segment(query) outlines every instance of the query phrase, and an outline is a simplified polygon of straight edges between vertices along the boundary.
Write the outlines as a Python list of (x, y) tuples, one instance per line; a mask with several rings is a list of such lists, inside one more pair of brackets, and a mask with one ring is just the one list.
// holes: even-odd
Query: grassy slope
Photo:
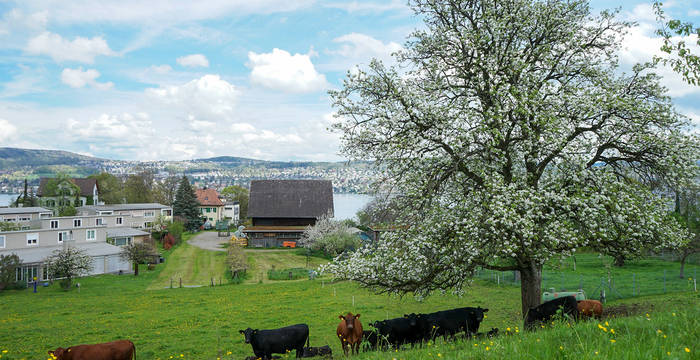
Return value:
[[(267, 278), (267, 271), (273, 268), (277, 270), (292, 268), (305, 268), (307, 260), (305, 256), (301, 256), (295, 250), (264, 250), (246, 249), (245, 252), (248, 257), (249, 271), (250, 275), (246, 281), (249, 284), (262, 282), (265, 283), (276, 282)], [(309, 268), (314, 269), (320, 265), (328, 261), (317, 257), (309, 257)]]
[(151, 290), (169, 287), (172, 278), (174, 286), (179, 286), (179, 279), (182, 278), (183, 285), (209, 285), (212, 277), (213, 277), (218, 284), (220, 278), (225, 283), (229, 283), (225, 275), (226, 271), (226, 252), (220, 252), (204, 250), (185, 243), (176, 248), (168, 258), (165, 267), (158, 276), (147, 288)]

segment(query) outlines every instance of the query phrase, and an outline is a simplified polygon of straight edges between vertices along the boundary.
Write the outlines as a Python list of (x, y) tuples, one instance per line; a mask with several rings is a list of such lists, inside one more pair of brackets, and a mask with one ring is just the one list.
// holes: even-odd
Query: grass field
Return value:
[[(179, 272), (195, 274), (209, 283), (210, 272), (222, 272), (220, 255), (183, 244), (165, 253), (167, 260), (151, 272), (142, 267), (139, 277), (106, 275), (80, 279), (81, 289), (63, 292), (57, 284), (34, 293), (29, 290), (0, 292), (0, 353), (3, 359), (45, 359), (47, 350), (62, 346), (109, 341), (126, 337), (137, 344), (137, 359), (167, 359), (173, 357), (195, 359), (239, 359), (252, 354), (250, 345), (245, 344), (238, 330), (250, 327), (264, 329), (304, 322), (310, 326), (311, 345), (316, 346), (330, 344), (336, 356), (342, 353), (334, 332), (340, 314), (349, 311), (360, 313), (363, 324), (412, 312), (427, 312), (461, 306), (482, 306), (490, 309), (480, 329), (487, 330), (493, 327), (514, 329), (521, 324), (519, 287), (511, 286), (496, 286), (486, 281), (476, 281), (464, 297), (436, 294), (423, 301), (412, 298), (372, 294), (350, 282), (330, 283), (328, 279), (260, 282), (254, 275), (272, 268), (306, 267), (306, 257), (293, 250), (247, 250), (252, 275), (247, 284), (210, 287), (165, 289), (171, 276)], [(535, 333), (503, 338), (474, 345), (470, 342), (437, 344), (425, 348), (398, 352), (362, 354), (358, 359), (384, 359), (521, 358), (593, 358), (598, 356), (612, 358), (641, 358), (626, 354), (638, 354), (643, 358), (652, 358), (664, 353), (654, 350), (662, 345), (677, 358), (694, 358), (698, 349), (688, 339), (698, 339), (698, 294), (687, 292), (622, 300), (616, 303), (638, 303), (650, 312), (650, 319), (636, 317), (626, 320), (616, 319), (613, 326), (619, 334), (614, 344), (595, 324), (583, 324), (576, 338), (560, 326)], [(672, 339), (663, 344), (651, 334), (659, 328)], [(311, 258), (313, 267), (327, 260)], [(667, 315), (677, 309), (677, 316)], [(686, 354), (685, 345), (692, 351)]]

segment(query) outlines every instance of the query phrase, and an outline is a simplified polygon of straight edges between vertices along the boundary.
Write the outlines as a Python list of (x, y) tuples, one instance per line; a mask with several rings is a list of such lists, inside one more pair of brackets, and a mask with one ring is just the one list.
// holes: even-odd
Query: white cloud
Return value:
[(268, 88), (280, 90), (287, 92), (294, 92), (298, 93), (318, 91), (327, 87), (326, 79), (324, 75), (317, 72), (312, 63), (309, 55), (296, 54), (292, 55), (288, 52), (280, 49), (274, 48), (271, 53), (263, 53), (259, 54), (252, 52), (248, 53), (249, 62), (247, 65), (252, 69), (250, 76), (252, 82)]
[(70, 61), (74, 61), (86, 63), (93, 63), (96, 56), (100, 55), (109, 56), (114, 56), (116, 55), (109, 47), (106, 41), (101, 37), (86, 38), (78, 36), (72, 41), (65, 39), (59, 35), (49, 32), (43, 32), (43, 33), (29, 40), (25, 50), (27, 53), (37, 55), (48, 55), (57, 62)]
[(83, 71), (82, 67), (75, 69), (66, 68), (62, 71), (61, 78), (62, 82), (74, 88), (81, 88), (87, 85), (89, 85), (99, 90), (107, 90), (113, 88), (113, 83), (109, 82), (101, 83), (95, 80), (101, 75), (96, 69), (88, 69)]
[(405, 11), (409, 9), (405, 1), (395, 0), (390, 1), (376, 2), (366, 2), (368, 1), (361, 2), (355, 1), (347, 2), (324, 2), (323, 7), (340, 9), (350, 13), (355, 12), (364, 12), (381, 13), (394, 10)]
[(182, 66), (189, 67), (209, 67), (209, 61), (204, 55), (200, 54), (193, 54), (177, 58), (176, 62)]
[(10, 34), (11, 33), (21, 31), (36, 31), (45, 29), (48, 21), (48, 12), (44, 10), (27, 14), (22, 9), (14, 8), (5, 13), (0, 20), (0, 35)]
[(154, 65), (148, 68), (150, 70), (157, 74), (166, 74), (172, 71), (172, 67), (170, 65), (164, 64), (165, 65), (160, 65), (158, 66)]
[(16, 134), (17, 132), (17, 128), (7, 120), (0, 118), (0, 142), (8, 141), (12, 139)]
[(83, 137), (83, 140), (94, 139), (112, 139), (113, 141), (120, 142), (126, 145), (133, 141), (147, 139), (155, 136), (151, 121), (148, 114), (142, 113), (133, 114), (128, 113), (124, 113), (120, 115), (111, 115), (104, 113), (98, 117), (87, 121), (82, 122), (72, 118), (68, 119), (66, 123), (68, 130), (73, 134)]
[(217, 116), (230, 114), (233, 112), (238, 96), (238, 92), (234, 85), (222, 79), (217, 75), (208, 74), (182, 85), (146, 89), (146, 94), (159, 100), (167, 104), (177, 106), (185, 109), (189, 114), (199, 118), (205, 118), (208, 116)]
[(333, 39), (334, 42), (342, 44), (341, 48), (330, 53), (357, 59), (364, 59), (368, 60), (372, 58), (377, 58), (386, 61), (391, 59), (391, 53), (402, 50), (402, 46), (395, 42), (384, 43), (368, 35), (359, 33), (350, 33)]
[(254, 126), (248, 123), (233, 123), (230, 128), (232, 132), (237, 133), (251, 133), (256, 131), (254, 130), (256, 130)]

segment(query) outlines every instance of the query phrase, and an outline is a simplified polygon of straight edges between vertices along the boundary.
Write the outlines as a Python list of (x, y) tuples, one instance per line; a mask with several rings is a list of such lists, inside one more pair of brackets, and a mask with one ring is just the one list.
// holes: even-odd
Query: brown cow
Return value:
[(577, 302), (577, 307), (579, 314), (583, 316), (590, 317), (594, 316), (599, 319), (602, 315), (603, 307), (601, 302), (596, 300), (581, 300)]
[(360, 314), (353, 315), (351, 312), (346, 315), (341, 315), (338, 317), (342, 320), (337, 327), (337, 335), (341, 342), (342, 347), (346, 356), (348, 355), (348, 349), (349, 347), (352, 353), (359, 353), (360, 344), (362, 340), (363, 330), (362, 325), (359, 319)]
[(130, 360), (135, 359), (135, 344), (129, 340), (119, 340), (117, 341), (97, 344), (72, 346), (65, 349), (60, 347), (52, 351), (48, 351), (49, 355), (57, 360)]

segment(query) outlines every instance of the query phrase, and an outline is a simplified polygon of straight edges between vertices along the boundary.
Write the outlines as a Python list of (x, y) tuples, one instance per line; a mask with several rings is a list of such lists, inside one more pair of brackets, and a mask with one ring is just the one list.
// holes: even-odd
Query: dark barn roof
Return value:
[(318, 218), (330, 212), (333, 216), (333, 195), (332, 182), (328, 180), (252, 180), (250, 187), (250, 194), (248, 208), (248, 216), (252, 218)]
[[(80, 188), (80, 196), (93, 196), (93, 190), (94, 186), (98, 186), (98, 192), (99, 190), (99, 185), (97, 185), (96, 179), (86, 178), (72, 178), (71, 181)], [(40, 184), (37, 193), (38, 196), (43, 196), (45, 186), (50, 178), (46, 178), (42, 177), (40, 180)]]

